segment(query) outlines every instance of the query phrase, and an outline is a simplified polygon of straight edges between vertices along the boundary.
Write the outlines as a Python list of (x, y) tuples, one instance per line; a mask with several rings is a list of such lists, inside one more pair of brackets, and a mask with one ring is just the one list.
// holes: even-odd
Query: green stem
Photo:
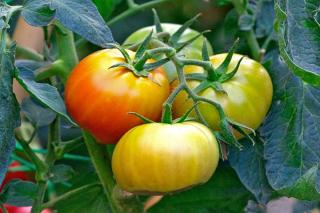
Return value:
[(121, 207), (117, 205), (116, 201), (113, 197), (113, 190), (115, 186), (115, 182), (113, 178), (113, 175), (111, 167), (111, 163), (107, 156), (105, 152), (104, 153), (105, 147), (102, 145), (98, 144), (92, 136), (87, 132), (83, 130), (83, 134), (84, 140), (86, 145), (93, 164), (95, 168), (96, 172), (103, 187), (105, 194), (107, 198), (110, 203), (111, 208), (114, 213), (118, 213), (122, 212)]
[(49, 65), (45, 67), (44, 67), (36, 73), (36, 81), (39, 81), (44, 80), (56, 75), (60, 77), (63, 82), (66, 82), (67, 78), (67, 77), (69, 74), (69, 70), (65, 63), (62, 59), (58, 59)]
[(22, 46), (17, 44), (16, 47), (16, 57), (19, 58), (32, 60), (37, 61), (42, 61), (44, 60), (44, 56), (29, 48), (25, 47)]
[(42, 209), (42, 205), (45, 195), (47, 187), (48, 178), (51, 168), (54, 164), (55, 160), (56, 160), (54, 150), (52, 143), (55, 141), (59, 141), (60, 139), (60, 119), (58, 116), (51, 125), (50, 123), (49, 129), (48, 142), (48, 152), (45, 159), (46, 166), (44, 169), (38, 170), (37, 169), (36, 177), (38, 185), (38, 189), (37, 196), (32, 207), (31, 213), (40, 213)]
[(127, 4), (129, 8), (134, 8), (138, 6), (134, 1), (135, 0), (127, 0)]
[[(61, 158), (73, 160), (86, 161), (86, 162), (90, 161), (90, 158), (85, 156), (78, 155), (72, 154), (64, 154)], [(44, 149), (33, 149), (31, 150), (35, 153), (43, 154), (47, 154), (48, 152), (48, 150)], [(17, 144), (16, 147), (17, 150), (23, 150), (23, 147)], [(30, 164), (25, 166), (27, 166), (34, 169), (34, 168), (33, 164), (28, 163)], [(20, 163), (21, 161), (22, 160), (24, 159), (17, 159)], [(24, 162), (21, 163), (25, 164)]]
[(36, 170), (36, 169), (35, 165), (29, 162), (13, 153), (12, 158), (12, 159), (17, 161), (25, 166), (26, 166), (31, 169)]
[(74, 40), (74, 36), (72, 32), (60, 24), (56, 24), (59, 29), (55, 29), (54, 31), (56, 35), (58, 48), (58, 57), (63, 61), (66, 68), (67, 68), (67, 72), (64, 75), (65, 80), (74, 67), (78, 64), (79, 60), (77, 55), (76, 48)]
[(36, 167), (37, 171), (40, 170), (45, 170), (46, 166), (42, 160), (35, 154), (29, 145), (26, 141), (18, 140), (19, 143), (23, 148), (25, 152), (29, 159), (33, 162)]
[[(249, 47), (250, 48), (253, 59), (259, 61), (260, 57), (260, 47), (253, 30), (248, 30), (250, 31), (243, 31)], [(244, 6), (244, 2), (241, 0), (232, 0), (232, 4), (233, 4), (239, 16), (247, 14), (246, 8)]]
[(100, 185), (99, 183), (91, 183), (93, 184), (88, 184), (75, 189), (65, 193), (62, 195), (56, 198), (49, 201), (50, 202), (45, 203), (42, 205), (42, 209), (49, 208), (50, 208), (54, 207), (56, 203), (67, 200), (79, 194), (84, 194), (89, 190)]
[(111, 25), (119, 21), (140, 11), (155, 7), (165, 2), (167, 2), (170, 0), (155, 0), (153, 1), (147, 2), (143, 4), (135, 4), (135, 6), (130, 8), (122, 13), (116, 16), (107, 22), (108, 25)]
[(47, 186), (47, 182), (45, 181), (40, 181), (42, 182), (38, 182), (38, 190), (37, 195), (35, 199), (34, 204), (32, 208), (31, 213), (40, 213), (42, 209), (42, 206), (41, 206), (44, 199), (45, 194)]

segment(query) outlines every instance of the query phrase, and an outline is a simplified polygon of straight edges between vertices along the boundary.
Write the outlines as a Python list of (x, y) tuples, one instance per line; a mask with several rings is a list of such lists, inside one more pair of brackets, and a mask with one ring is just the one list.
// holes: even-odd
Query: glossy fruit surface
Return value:
[[(227, 81), (222, 83), (222, 87), (226, 93), (218, 92), (211, 88), (199, 92), (199, 95), (217, 102), (222, 106), (227, 116), (233, 120), (252, 128), (255, 129), (259, 127), (263, 121), (268, 111), (271, 104), (273, 91), (272, 83), (268, 73), (264, 67), (260, 63), (248, 58), (244, 58), (242, 61), (238, 70), (234, 77)], [(219, 129), (219, 116), (215, 107), (206, 103), (201, 103), (199, 107), (201, 112), (206, 120), (213, 129)], [(180, 93), (177, 97), (173, 105), (173, 109), (175, 117), (182, 116), (192, 105), (191, 101), (187, 98), (185, 93)], [(218, 67), (226, 57), (226, 54), (220, 54), (209, 57), (214, 67)], [(234, 68), (242, 56), (235, 53), (228, 68), (228, 72)], [(185, 72), (188, 73), (203, 72), (202, 68), (193, 66), (185, 68)], [(194, 88), (199, 85), (199, 81), (191, 80), (193, 81), (188, 81), (190, 88)], [(173, 82), (172, 87), (176, 87), (177, 82)], [(240, 134), (236, 136), (240, 139)]]
[(183, 122), (185, 123), (172, 124), (154, 123), (141, 125), (134, 128), (129, 131), (121, 138), (114, 151), (112, 159), (112, 166), (115, 178), (120, 187), (127, 191), (137, 193), (160, 194), (178, 191), (206, 182), (213, 174), (218, 164), (219, 158), (219, 153), (217, 141), (209, 129), (200, 123), (192, 122)]
[[(27, 180), (31, 179), (29, 178), (27, 173), (23, 171), (11, 171), (13, 172), (9, 171), (11, 172), (7, 172), (5, 177), (3, 181), (1, 186), (0, 187), (0, 191), (10, 180), (17, 179), (23, 180)], [(13, 168), (18, 167), (22, 164), (18, 163), (20, 162), (14, 161), (9, 165), (9, 168)]]
[[(201, 36), (198, 38), (179, 52), (179, 55), (183, 55), (185, 58), (190, 59), (202, 59), (202, 48), (205, 37)], [(145, 27), (138, 30), (134, 32), (125, 40), (124, 44), (133, 44), (142, 42), (152, 30), (156, 33), (156, 30), (154, 26), (148, 26), (150, 27)], [(200, 33), (196, 31), (189, 28), (182, 34), (182, 35), (179, 40), (180, 43), (183, 43), (196, 36)], [(178, 24), (165, 23), (161, 24), (164, 32), (167, 32), (172, 35), (174, 33), (182, 26)], [(173, 80), (176, 76), (175, 67), (173, 63), (169, 62), (164, 65), (164, 69), (165, 69), (168, 75), (170, 80)], [(206, 42), (208, 48), (209, 54), (212, 54), (212, 48), (209, 42)], [(155, 47), (150, 47), (153, 48)]]
[[(113, 65), (125, 62), (124, 58), (118, 50), (114, 49), (106, 49), (94, 53), (88, 56), (77, 65), (72, 72), (67, 81), (65, 92), (65, 101), (68, 111), (74, 120), (83, 128), (89, 131), (100, 143), (116, 143), (123, 134), (133, 127), (142, 123), (140, 119), (128, 112), (136, 112), (152, 120), (158, 120), (161, 115), (161, 109), (163, 103), (169, 95), (169, 83), (165, 73), (162, 68), (158, 68), (150, 72), (148, 77), (139, 77), (129, 70), (123, 67), (109, 68)], [(131, 57), (135, 54), (128, 50)]]

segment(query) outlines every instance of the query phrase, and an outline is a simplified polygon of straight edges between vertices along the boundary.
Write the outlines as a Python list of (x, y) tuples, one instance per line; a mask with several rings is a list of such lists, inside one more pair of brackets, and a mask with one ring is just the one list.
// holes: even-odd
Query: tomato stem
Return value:
[(113, 213), (122, 213), (123, 211), (119, 205), (118, 204), (113, 195), (113, 191), (115, 186), (115, 182), (113, 178), (113, 175), (111, 167), (111, 162), (109, 158), (108, 159), (107, 151), (103, 145), (97, 143), (91, 134), (83, 130), (82, 132), (86, 146), (93, 164), (96, 172), (103, 187), (106, 197), (110, 204)]
[[(249, 48), (250, 48), (253, 59), (257, 60), (258, 62), (261, 58), (261, 52), (259, 44), (253, 30), (252, 29), (248, 31), (243, 31), (245, 37), (247, 41)], [(244, 1), (234, 0), (231, 1), (239, 16), (247, 14), (247, 11), (244, 5)]]
[(136, 4), (136, 6), (132, 7), (120, 14), (116, 16), (107, 22), (108, 25), (111, 25), (136, 13), (140, 11), (155, 7), (165, 2), (171, 1), (169, 0), (155, 0), (153, 1), (148, 2), (141, 4)]
[(98, 187), (101, 185), (98, 183), (91, 183), (72, 190), (58, 197), (53, 199), (48, 202), (43, 204), (42, 207), (42, 209), (50, 208), (54, 207), (56, 203), (67, 200), (75, 196), (80, 194), (85, 193), (90, 189), (92, 189), (94, 187)]

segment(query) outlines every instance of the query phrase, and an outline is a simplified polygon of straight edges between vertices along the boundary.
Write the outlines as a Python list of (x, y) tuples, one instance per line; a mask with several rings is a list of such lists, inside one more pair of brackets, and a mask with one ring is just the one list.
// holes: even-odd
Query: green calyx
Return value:
[(235, 68), (230, 72), (228, 72), (228, 67), (231, 62), (232, 58), (232, 57), (237, 46), (239, 41), (239, 39), (237, 39), (229, 51), (227, 56), (222, 63), (218, 68), (214, 68), (210, 61), (208, 50), (206, 44), (206, 42), (204, 42), (202, 52), (203, 63), (196, 64), (196, 63), (190, 61), (189, 65), (190, 64), (199, 65), (203, 67), (206, 71), (206, 73), (194, 73), (186, 75), (186, 79), (200, 81), (200, 83), (194, 90), (195, 94), (205, 90), (209, 88), (211, 88), (218, 92), (227, 93), (223, 90), (222, 83), (223, 83), (228, 81), (234, 77), (234, 76), (237, 72), (242, 61), (244, 57), (241, 58), (238, 62)]
[(161, 66), (169, 61), (169, 58), (165, 58), (152, 63), (146, 63), (149, 59), (154, 58), (155, 58), (155, 55), (160, 54), (165, 54), (170, 53), (170, 55), (174, 55), (175, 53), (175, 49), (170, 47), (166, 48), (158, 48), (150, 50), (147, 49), (147, 47), (151, 41), (153, 32), (151, 31), (149, 35), (146, 38), (139, 46), (136, 52), (134, 59), (131, 59), (131, 58), (128, 53), (124, 48), (117, 44), (110, 44), (110, 46), (119, 50), (123, 56), (125, 60), (125, 62), (116, 64), (108, 68), (123, 67), (124, 67), (131, 71), (138, 77), (147, 77), (149, 74), (149, 72)]

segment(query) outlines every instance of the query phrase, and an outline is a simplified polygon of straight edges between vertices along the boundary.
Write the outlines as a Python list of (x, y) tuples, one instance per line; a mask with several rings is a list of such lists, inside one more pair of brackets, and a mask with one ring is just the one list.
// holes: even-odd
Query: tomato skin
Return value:
[[(7, 184), (10, 180), (15, 179), (28, 180), (30, 179), (27, 174), (26, 172), (21, 171), (17, 171), (15, 172), (7, 172), (4, 180), (3, 181), (2, 186), (0, 186), (0, 190), (1, 190), (3, 186)], [(10, 164), (9, 168), (12, 168), (17, 167), (21, 165), (19, 162), (15, 161), (14, 161)]]
[[(79, 125), (81, 127), (87, 130), (94, 135), (98, 142), (105, 144), (112, 143), (116, 143), (123, 134), (133, 127), (142, 123), (142, 121), (134, 115), (128, 114), (130, 112), (136, 112), (152, 120), (157, 120), (160, 118), (162, 105), (168, 96), (170, 88), (168, 80), (165, 73), (162, 68), (158, 68), (150, 73), (148, 77), (138, 77), (126, 68), (120, 67), (109, 69), (108, 68), (115, 64), (125, 62), (123, 57), (119, 51), (115, 49), (106, 49), (94, 53), (88, 56), (84, 59), (76, 66), (67, 80), (65, 92), (65, 101), (68, 112)], [(134, 53), (128, 50), (129, 54), (133, 57)]]
[[(263, 121), (268, 111), (271, 104), (273, 92), (273, 86), (269, 74), (261, 64), (249, 58), (244, 58), (235, 76), (221, 85), (227, 94), (220, 93), (210, 88), (199, 93), (200, 96), (216, 101), (222, 106), (227, 116), (233, 120), (252, 128), (255, 129), (259, 127)], [(202, 114), (209, 124), (212, 129), (219, 130), (219, 116), (215, 107), (206, 103), (201, 103), (199, 107)], [(187, 100), (186, 93), (182, 92), (177, 96), (173, 105), (173, 112), (175, 117), (181, 117), (192, 105), (191, 100)], [(214, 67), (218, 67), (225, 58), (227, 54), (220, 54), (209, 57)], [(234, 54), (228, 69), (229, 72), (234, 68), (242, 56), (238, 54)], [(203, 72), (202, 68), (193, 66), (185, 69), (185, 73), (199, 72)], [(200, 83), (197, 81), (188, 81), (189, 88), (194, 88)], [(177, 82), (172, 82), (172, 88), (176, 88)], [(235, 133), (238, 139), (242, 137), (239, 133)]]
[(219, 151), (217, 141), (209, 129), (200, 123), (192, 122), (185, 122), (176, 124), (153, 123), (140, 125), (132, 129), (121, 138), (114, 151), (112, 158), (112, 167), (116, 181), (121, 188), (129, 192), (147, 194), (161, 194), (178, 191), (185, 189), (198, 184), (205, 183), (213, 174), (218, 164), (219, 158)]
[[(9, 213), (30, 213), (32, 208), (31, 206), (24, 207), (20, 207), (7, 205), (6, 204), (4, 205), (8, 212)], [(44, 210), (40, 212), (42, 213), (52, 213), (52, 211), (48, 209), (44, 209)], [(0, 208), (0, 213), (4, 213), (1, 210)]]
[[(179, 55), (183, 55), (185, 58), (190, 59), (197, 59), (201, 60), (202, 58), (202, 48), (205, 37), (201, 36), (184, 48), (179, 52)], [(134, 32), (125, 40), (124, 44), (126, 45), (138, 43), (142, 42), (147, 36), (151, 31), (153, 28), (153, 32), (157, 32), (154, 26), (149, 26), (140, 29)], [(176, 71), (174, 64), (171, 62), (169, 62), (164, 65), (164, 68), (168, 75), (170, 81), (174, 80), (176, 77)], [(200, 33), (196, 31), (189, 28), (181, 35), (179, 42), (185, 42), (199, 34)], [(169, 32), (171, 35), (182, 26), (178, 24), (165, 23), (161, 23), (162, 27), (164, 31), (165, 32)], [(210, 55), (212, 54), (212, 48), (209, 42), (206, 42), (207, 47)], [(153, 48), (155, 47), (150, 47)]]

